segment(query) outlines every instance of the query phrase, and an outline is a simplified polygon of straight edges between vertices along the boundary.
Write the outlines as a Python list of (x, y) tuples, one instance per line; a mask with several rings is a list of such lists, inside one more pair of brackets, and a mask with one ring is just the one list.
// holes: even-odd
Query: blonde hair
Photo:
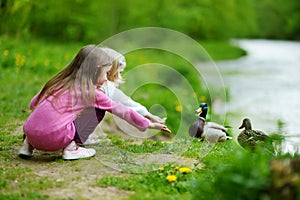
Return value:
[(110, 56), (113, 57), (112, 67), (107, 76), (108, 80), (113, 82), (117, 84), (118, 85), (124, 82), (124, 80), (118, 70), (122, 65), (125, 65), (126, 67), (126, 61), (124, 56), (120, 53), (112, 49), (107, 47), (103, 47), (102, 49)]
[(78, 100), (77, 89), (80, 88), (81, 92), (81, 98), (84, 105), (87, 105), (95, 102), (95, 86), (98, 82), (100, 75), (104, 73), (104, 68), (112, 65), (113, 58), (100, 48), (94, 45), (88, 45), (83, 47), (82, 47), (75, 57), (67, 67), (60, 72), (49, 80), (44, 86), (40, 92), (34, 107), (41, 101), (42, 97), (48, 98), (50, 96), (54, 96), (52, 103), (53, 105), (54, 100), (58, 98), (61, 94), (67, 90), (70, 90), (70, 96), (72, 91), (74, 91), (76, 96), (75, 105)]

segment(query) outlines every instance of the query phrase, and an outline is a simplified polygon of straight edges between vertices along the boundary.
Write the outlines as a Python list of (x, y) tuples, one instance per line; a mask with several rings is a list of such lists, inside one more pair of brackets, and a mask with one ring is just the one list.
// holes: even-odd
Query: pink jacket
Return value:
[[(81, 100), (81, 93), (78, 91), (79, 98), (77, 103), (75, 102), (75, 94), (73, 91), (70, 98), (70, 93), (68, 89), (56, 100), (53, 107), (51, 100), (54, 98), (51, 96), (47, 99), (43, 98), (25, 122), (23, 128), (24, 132), (32, 146), (39, 150), (54, 151), (65, 148), (73, 139), (75, 134), (75, 127), (73, 122), (84, 108), (84, 106)], [(107, 111), (125, 120), (140, 130), (145, 131), (148, 127), (150, 123), (148, 119), (145, 118), (133, 110), (124, 106), (121, 103), (113, 101), (107, 97), (104, 93), (96, 89), (95, 92), (96, 102), (93, 106)], [(38, 94), (31, 100), (30, 106), (31, 110), (37, 100)], [(68, 107), (65, 105), (71, 105)]]

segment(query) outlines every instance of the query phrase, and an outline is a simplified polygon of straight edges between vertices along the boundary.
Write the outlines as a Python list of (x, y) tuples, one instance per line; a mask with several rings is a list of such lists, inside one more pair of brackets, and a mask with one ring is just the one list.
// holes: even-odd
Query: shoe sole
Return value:
[(23, 159), (29, 159), (33, 157), (33, 155), (31, 155), (19, 154), (18, 156)]
[(74, 160), (83, 159), (87, 159), (93, 157), (94, 155), (90, 156), (84, 157), (77, 158), (79, 157), (75, 157), (63, 156), (64, 161), (65, 160)]
[(96, 152), (97, 151), (93, 152), (93, 154), (88, 156), (84, 156), (80, 157), (71, 155), (63, 155), (63, 159), (66, 160), (74, 160), (81, 159), (90, 158), (94, 156), (95, 156)]

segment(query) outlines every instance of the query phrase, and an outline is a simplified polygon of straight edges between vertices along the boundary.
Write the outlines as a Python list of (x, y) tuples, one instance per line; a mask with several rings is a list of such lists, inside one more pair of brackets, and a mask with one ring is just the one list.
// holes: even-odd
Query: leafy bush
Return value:
[(1, 18), (0, 30), (0, 34), (4, 34), (13, 35), (22, 38), (29, 38), (33, 37), (63, 41), (99, 42), (110, 36), (126, 30), (138, 27), (161, 27), (173, 29), (184, 33), (196, 39), (224, 39), (236, 37), (261, 37), (276, 38), (299, 39), (299, 0), (290, 0), (288, 4), (283, 0), (279, 0), (275, 2), (267, 0), (257, 1), (253, 0), (209, 1), (198, 0), (190, 1), (161, 1), (141, 2), (133, 0), (117, 1), (105, 1), (91, 0), (87, 1), (77, 0), (68, 0), (60, 1), (50, 0), (41, 2), (32, 0), (23, 1), (17, 0), (1, 0), (0, 14)]
[(269, 199), (270, 185), (270, 166), (269, 168), (270, 161), (275, 158), (261, 149), (259, 149), (255, 152), (250, 151), (246, 151), (237, 147), (225, 152), (223, 151), (225, 158), (219, 157), (219, 159), (213, 158), (214, 159), (208, 158), (207, 163), (206, 170), (198, 174), (197, 180), (193, 182), (192, 195), (193, 193), (193, 199), (232, 199), (234, 196), (234, 199)]

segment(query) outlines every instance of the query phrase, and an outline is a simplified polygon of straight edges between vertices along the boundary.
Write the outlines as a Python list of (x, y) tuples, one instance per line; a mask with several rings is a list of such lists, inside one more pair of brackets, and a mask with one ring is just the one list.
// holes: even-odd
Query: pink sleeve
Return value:
[(32, 110), (37, 100), (39, 93), (37, 93), (32, 99), (30, 103), (30, 109)]
[(96, 90), (96, 100), (95, 107), (105, 110), (125, 120), (129, 123), (137, 128), (142, 131), (144, 131), (149, 127), (150, 121), (144, 117), (133, 110), (116, 101), (112, 101), (107, 95), (102, 92), (98, 90)]

